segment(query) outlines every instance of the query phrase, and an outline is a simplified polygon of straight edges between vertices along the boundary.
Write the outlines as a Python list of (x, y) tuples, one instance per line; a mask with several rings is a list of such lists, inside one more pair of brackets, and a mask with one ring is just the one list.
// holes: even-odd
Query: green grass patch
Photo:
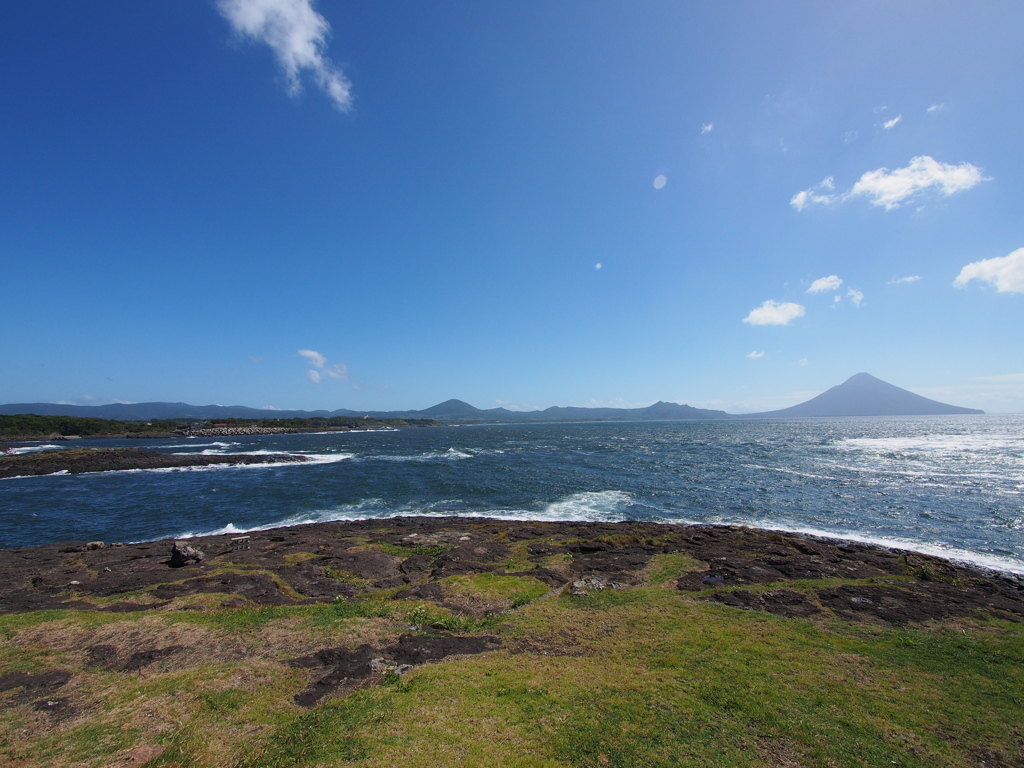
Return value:
[(510, 601), (513, 607), (524, 605), (547, 593), (549, 589), (544, 583), (530, 576), (502, 576), (487, 572), (478, 574), (448, 577), (442, 581), (446, 594), (459, 595), (497, 601)]
[[(31, 768), (71, 764), (89, 768), (116, 764), (118, 751), (140, 744), (161, 744), (166, 751), (146, 767), (247, 768), (344, 766), (382, 768), (398, 765), (471, 765), (483, 768), (628, 768), (785, 766), (902, 766), (935, 768), (1024, 763), (1024, 626), (1006, 621), (963, 619), (937, 626), (894, 627), (841, 621), (826, 612), (810, 619), (792, 619), (705, 602), (671, 588), (671, 580), (694, 565), (685, 556), (659, 555), (647, 569), (648, 587), (596, 591), (589, 597), (537, 600), (548, 588), (535, 579), (486, 573), (445, 579), (445, 592), (454, 596), (525, 601), (510, 614), (479, 619), (427, 602), (389, 601), (385, 594), (324, 604), (131, 614), (55, 611), (0, 617), (0, 671), (39, 671), (57, 666), (72, 671), (72, 683), (54, 696), (71, 696), (79, 718), (50, 728), (28, 705), (0, 711), (0, 761)], [(495, 633), (503, 640), (503, 650), (421, 666), (402, 677), (391, 676), (379, 687), (326, 699), (314, 710), (300, 709), (292, 698), (324, 671), (296, 669), (279, 662), (324, 647), (389, 644), (411, 624), (422, 632)], [(162, 624), (194, 623), (207, 629), (177, 628), (176, 642), (189, 633), (261, 650), (248, 658), (205, 659), (201, 647), (133, 674), (86, 666), (86, 655), (60, 647), (60, 637), (77, 630), (110, 637), (112, 621), (129, 637), (141, 616), (149, 620), (148, 637), (163, 637)], [(826, 582), (812, 582), (786, 588), (818, 589)]]
[(676, 579), (687, 573), (701, 569), (703, 564), (691, 556), (685, 553), (655, 554), (646, 570), (646, 581), (652, 585), (661, 585), (670, 579)]
[(250, 754), (242, 757), (236, 768), (284, 768), (288, 766), (305, 766), (359, 762), (368, 755), (376, 739), (374, 733), (387, 718), (388, 712), (387, 700), (372, 692), (358, 692), (343, 699), (329, 700), (313, 711), (302, 713), (280, 727), (264, 743), (256, 745)]

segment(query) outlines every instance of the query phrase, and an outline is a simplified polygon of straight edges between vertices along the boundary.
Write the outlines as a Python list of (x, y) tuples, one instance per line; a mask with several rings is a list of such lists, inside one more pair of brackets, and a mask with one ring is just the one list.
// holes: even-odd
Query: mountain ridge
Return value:
[(184, 419), (211, 420), (231, 418), (256, 419), (336, 417), (410, 418), (457, 422), (630, 421), (757, 419), (862, 416), (981, 414), (985, 411), (946, 404), (920, 396), (864, 373), (858, 373), (810, 400), (785, 409), (749, 414), (731, 414), (720, 410), (702, 409), (687, 405), (661, 401), (643, 408), (593, 408), (574, 406), (552, 406), (547, 409), (523, 412), (504, 408), (480, 409), (462, 400), (451, 399), (422, 410), (386, 411), (356, 411), (348, 409), (306, 411), (259, 409), (246, 406), (196, 405), (164, 402), (138, 403), (120, 403), (92, 406), (46, 403), (20, 403), (0, 405), (0, 416), (32, 413), (43, 416), (87, 416), (124, 421), (144, 421), (156, 419)]

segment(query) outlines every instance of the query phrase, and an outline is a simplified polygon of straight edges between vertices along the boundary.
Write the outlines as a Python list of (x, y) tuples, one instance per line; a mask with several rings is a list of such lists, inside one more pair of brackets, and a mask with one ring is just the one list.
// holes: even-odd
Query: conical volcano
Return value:
[(748, 415), (752, 417), (765, 418), (860, 416), (941, 415), (970, 414), (982, 414), (984, 411), (946, 404), (926, 398), (883, 381), (867, 373), (858, 373), (844, 382), (805, 402), (785, 409)]

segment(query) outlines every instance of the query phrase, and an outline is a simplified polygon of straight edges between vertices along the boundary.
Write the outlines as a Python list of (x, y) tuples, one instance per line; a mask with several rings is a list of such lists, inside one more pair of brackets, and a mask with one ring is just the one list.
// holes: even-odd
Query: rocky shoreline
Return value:
[[(932, 556), (866, 544), (738, 527), (665, 525), (653, 523), (505, 522), (483, 519), (409, 517), (314, 524), (234, 535), (195, 537), (184, 544), (166, 540), (141, 543), (65, 542), (38, 547), (0, 550), (0, 580), (9, 586), (0, 596), (0, 614), (59, 608), (110, 611), (162, 610), (174, 601), (205, 593), (226, 595), (221, 607), (296, 605), (364, 598), (378, 594), (431, 601), (458, 612), (482, 615), (511, 606), (463, 603), (446, 592), (443, 582), (450, 577), (480, 574), (528, 577), (553, 588), (580, 594), (607, 589), (628, 589), (643, 582), (645, 570), (656, 555), (685, 555), (696, 565), (676, 580), (675, 589), (723, 604), (787, 616), (808, 616), (824, 612), (846, 619), (901, 623), (984, 615), (1024, 622), (1024, 582), (1018, 577), (972, 569)], [(809, 581), (856, 581), (797, 592), (786, 585)], [(172, 558), (173, 549), (198, 551), (201, 557)], [(773, 592), (758, 591), (758, 584), (778, 586)], [(526, 553), (518, 562), (514, 550)]]
[[(1021, 766), (1014, 641), (1024, 625), (1024, 581), (915, 553), (852, 542), (734, 527), (665, 525), (652, 523), (508, 522), (489, 519), (408, 517), (314, 524), (254, 532), (127, 544), (76, 541), (0, 550), (0, 651), (0, 763), (24, 766), (161, 764), (211, 766), (322, 765), (352, 738), (363, 738), (360, 756), (399, 750), (366, 765), (448, 765), (444, 729), (508, 704), (510, 711), (453, 743), (494, 750), (493, 721), (529, 736), (537, 721), (521, 712), (551, 715), (552, 740), (533, 741), (530, 750), (564, 754), (564, 742), (591, 727), (568, 720), (581, 707), (597, 713), (639, 694), (668, 712), (644, 706), (581, 733), (588, 760), (547, 765), (636, 765), (649, 763), (602, 760), (612, 741), (634, 750), (650, 750), (648, 729), (669, 734), (677, 722), (705, 723), (708, 743), (723, 744), (731, 717), (740, 709), (744, 751), (781, 758), (727, 765), (853, 765), (815, 757), (822, 731), (858, 724), (857, 746), (838, 746), (832, 758), (886, 739), (895, 726), (876, 709), (897, 696), (896, 717), (926, 709), (913, 742), (894, 744), (874, 764)], [(943, 706), (955, 713), (1000, 709), (983, 733), (960, 733)], [(111, 734), (91, 763), (79, 762), (87, 735), (100, 727)], [(926, 743), (953, 754), (947, 761), (914, 762)], [(767, 709), (755, 732), (742, 716)], [(439, 757), (422, 758), (440, 733)], [(692, 758), (686, 738), (671, 748)], [(924, 672), (908, 667), (908, 658), (921, 658)], [(388, 741), (391, 730), (416, 735)], [(865, 720), (853, 709), (867, 699)], [(126, 708), (110, 691), (126, 691)], [(513, 758), (492, 765), (525, 765)]]
[(290, 454), (238, 455), (171, 454), (139, 449), (107, 449), (84, 448), (43, 451), (36, 453), (11, 456), (0, 456), (0, 478), (7, 478), (53, 474), (63, 472), (74, 474), (135, 469), (185, 468), (219, 465), (246, 465), (306, 461), (306, 457)]

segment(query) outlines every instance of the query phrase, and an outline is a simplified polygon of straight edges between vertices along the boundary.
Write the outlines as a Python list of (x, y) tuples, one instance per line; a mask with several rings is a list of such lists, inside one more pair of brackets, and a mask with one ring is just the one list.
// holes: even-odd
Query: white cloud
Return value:
[(837, 294), (833, 298), (833, 305), (838, 305), (842, 300), (842, 296)]
[(271, 48), (284, 71), (290, 94), (295, 95), (301, 90), (300, 75), (305, 69), (310, 73), (318, 85), (332, 100), (339, 110), (346, 111), (352, 106), (351, 84), (336, 65), (326, 58), (325, 51), (331, 25), (312, 7), (312, 0), (218, 0), (217, 5), (221, 14), (230, 24), (235, 32), (254, 41), (262, 42)]
[(849, 197), (866, 196), (872, 204), (891, 210), (921, 192), (930, 188), (937, 188), (946, 196), (970, 189), (985, 179), (977, 167), (969, 163), (956, 165), (941, 163), (928, 156), (919, 156), (912, 159), (907, 167), (891, 171), (884, 167), (864, 174), (849, 192)]
[(851, 300), (856, 307), (860, 306), (864, 299), (864, 295), (861, 291), (851, 288), (847, 291), (847, 295)]
[(896, 116), (896, 117), (884, 122), (881, 126), (886, 130), (890, 130), (900, 123), (902, 120), (902, 114)]
[(747, 354), (747, 358), (752, 359), (759, 359), (763, 357), (765, 353), (762, 351), (752, 351)]
[(309, 349), (298, 350), (298, 354), (306, 359), (307, 363), (312, 367), (306, 372), (306, 378), (314, 384), (318, 384), (326, 378), (337, 380), (346, 380), (350, 377), (346, 363), (339, 363), (329, 366), (327, 358), (319, 352)]
[(313, 350), (304, 349), (298, 350), (298, 354), (306, 358), (309, 364), (317, 368), (323, 368), (327, 361), (327, 359), (321, 354)]
[(963, 267), (953, 284), (957, 287), (965, 287), (970, 281), (975, 279), (989, 283), (1002, 293), (1024, 293), (1024, 248), (1019, 248), (1007, 256), (988, 259), (970, 263)]
[(842, 279), (835, 275), (830, 275), (815, 280), (807, 290), (806, 293), (819, 293), (828, 291), (837, 290), (843, 283)]
[(703, 135), (712, 132), (714, 128), (713, 121), (708, 123), (702, 124), (701, 129), (701, 134)]
[(804, 366), (805, 366), (809, 365), (809, 359), (805, 358), (801, 358), (799, 361), (799, 365)]
[(927, 108), (927, 113), (933, 114), (942, 110), (946, 107), (944, 103), (938, 103), (932, 105)]
[(806, 308), (796, 303), (788, 302), (779, 303), (772, 300), (766, 300), (761, 306), (751, 311), (742, 322), (754, 325), (786, 325), (794, 319), (803, 316)]
[(860, 196), (868, 198), (872, 204), (890, 210), (897, 207), (927, 190), (936, 189), (946, 196), (969, 189), (988, 179), (982, 175), (980, 169), (968, 162), (956, 165), (941, 163), (928, 156), (919, 156), (912, 159), (907, 167), (891, 170), (885, 167), (864, 173), (849, 191), (841, 194), (831, 194), (817, 190), (833, 190), (832, 176), (817, 185), (794, 195), (789, 203), (800, 212), (809, 204), (827, 205)]
[(921, 275), (910, 275), (890, 280), (888, 284), (907, 284), (917, 282), (921, 280)]
[[(830, 176), (824, 179), (818, 184), (806, 190), (799, 192), (791, 199), (790, 203), (797, 211), (801, 211), (809, 204), (817, 204), (828, 205), (837, 200), (836, 196), (828, 193), (834, 189), (834, 178)], [(824, 193), (818, 191), (818, 190), (828, 191)]]
[(324, 374), (332, 379), (341, 380), (346, 380), (348, 377), (348, 371), (347, 366), (343, 363), (338, 363), (324, 370)]

